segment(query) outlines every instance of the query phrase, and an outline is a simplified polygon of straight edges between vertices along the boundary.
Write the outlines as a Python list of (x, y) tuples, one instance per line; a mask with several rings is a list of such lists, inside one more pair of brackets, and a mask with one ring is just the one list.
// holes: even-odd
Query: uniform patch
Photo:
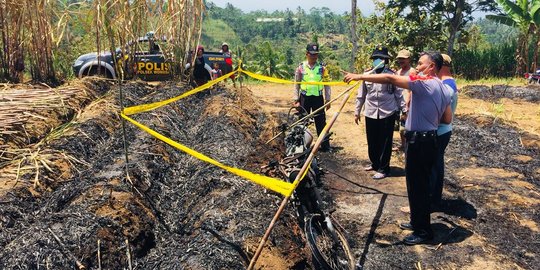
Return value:
[(423, 81), (435, 78), (432, 76), (427, 75), (427, 76), (411, 75), (409, 75), (409, 77), (411, 81), (415, 81), (419, 80)]

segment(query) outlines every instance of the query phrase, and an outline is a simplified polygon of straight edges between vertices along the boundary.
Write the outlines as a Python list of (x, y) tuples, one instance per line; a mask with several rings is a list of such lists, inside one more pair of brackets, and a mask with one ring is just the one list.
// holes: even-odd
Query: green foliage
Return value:
[[(234, 29), (233, 29), (226, 23), (223, 20), (207, 19), (203, 21), (203, 30), (201, 40), (201, 44), (203, 44), (208, 51), (219, 51), (223, 42), (226, 42), (231, 45), (236, 44), (241, 44), (240, 38), (237, 35)], [(234, 48), (230, 48), (231, 50)]]
[[(440, 50), (452, 55), (455, 43), (459, 34), (466, 31), (466, 27), (473, 19), (472, 13), (476, 11), (492, 11), (497, 9), (493, 0), (478, 1), (474, 0), (469, 1), (463, 0), (448, 1), (446, 0), (390, 0), (387, 7), (398, 8), (400, 15), (404, 15), (405, 19), (414, 21), (416, 20), (425, 21), (421, 28), (423, 31), (427, 30), (427, 32), (420, 33), (423, 38), (431, 36), (438, 36), (444, 38), (445, 43), (444, 49), (442, 44), (433, 44), (431, 48)], [(424, 17), (430, 17), (426, 20)]]
[(268, 41), (264, 41), (258, 46), (247, 46), (244, 56), (251, 55), (250, 60), (246, 61), (244, 68), (254, 72), (268, 76), (271, 76), (279, 78), (290, 78), (292, 73), (292, 69), (286, 63), (285, 54), (282, 52), (274, 49), (274, 46)]
[(516, 42), (508, 44), (503, 44), (495, 46), (482, 50), (476, 48), (459, 50), (453, 55), (453, 63), (454, 73), (459, 76), (466, 79), (473, 80), (482, 79), (490, 77), (497, 77), (508, 78), (513, 76), (514, 72), (513, 72), (516, 62), (513, 56), (516, 46)]
[(73, 73), (72, 66), (77, 57), (83, 54), (95, 51), (95, 41), (93, 36), (88, 34), (72, 38), (69, 42), (61, 42), (58, 47), (54, 52), (54, 61), (55, 69), (58, 73), (58, 78), (61, 80), (65, 80), (70, 79), (76, 77)]
[(533, 60), (533, 69), (535, 69), (538, 63), (538, 47), (540, 44), (540, 0), (519, 0), (515, 1), (505, 0), (496, 0), (496, 1), (506, 14), (493, 15), (487, 16), (487, 18), (500, 23), (515, 27), (519, 29), (518, 46), (516, 52), (516, 58), (519, 62), (516, 66), (516, 73), (518, 74), (529, 70), (529, 39), (532, 33), (533, 35), (533, 42), (535, 42)]
[[(217, 7), (212, 3), (208, 3), (208, 16), (205, 20), (203, 30), (203, 44), (212, 46), (217, 41), (223, 40), (223, 36), (239, 37), (236, 41), (225, 40), (233, 47), (235, 64), (241, 58), (245, 68), (252, 71), (258, 71), (265, 74), (272, 73), (284, 78), (292, 79), (294, 70), (301, 61), (305, 60), (305, 47), (307, 43), (312, 41), (320, 44), (321, 50), (320, 59), (328, 63), (329, 69), (338, 79), (340, 69), (349, 65), (350, 53), (345, 36), (349, 31), (347, 17), (343, 15), (336, 15), (327, 8), (312, 8), (308, 13), (301, 8), (294, 10), (277, 11), (270, 13), (263, 11), (257, 11), (246, 13), (229, 4), (224, 8)], [(233, 34), (219, 25), (222, 23), (228, 25)], [(267, 65), (275, 61), (279, 67), (271, 68)], [(272, 54), (268, 53), (268, 45), (272, 50)]]
[[(468, 31), (469, 32), (469, 36), (473, 36), (477, 34), (481, 35), (480, 39), (481, 38), (490, 46), (494, 44), (510, 43), (518, 39), (518, 31), (513, 27), (502, 24), (497, 23), (491, 20), (485, 19), (480, 19), (475, 21), (474, 21)], [(473, 27), (477, 27), (480, 32), (476, 32)], [(468, 42), (468, 40), (465, 41)]]

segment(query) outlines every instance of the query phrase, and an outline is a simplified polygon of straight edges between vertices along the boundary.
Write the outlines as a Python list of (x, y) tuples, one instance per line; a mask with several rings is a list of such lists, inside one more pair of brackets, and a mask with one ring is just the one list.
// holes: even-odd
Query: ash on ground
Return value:
[[(82, 264), (88, 269), (194, 269), (245, 269), (279, 204), (281, 197), (259, 186), (192, 157), (158, 140), (129, 123), (125, 126), (130, 176), (126, 177), (122, 124), (113, 106), (111, 110), (81, 112), (84, 121), (74, 123), (64, 135), (41, 146), (43, 151), (51, 149), (69, 156), (69, 163), (60, 157), (48, 162), (48, 168), (40, 166), (19, 175), (12, 188), (4, 187), (0, 197), (2, 206), (0, 210), (0, 269), (60, 269), (79, 268)], [(281, 150), (278, 143), (263, 148), (264, 142), (270, 137), (273, 121), (263, 114), (247, 89), (230, 89), (218, 87), (153, 111), (132, 116), (138, 121), (168, 137), (230, 166), (256, 171), (260, 165), (277, 158)], [(289, 208), (279, 221), (270, 238), (259, 266), (300, 269), (309, 267), (305, 244)], [(126, 98), (126, 106), (159, 101), (178, 95), (187, 90), (183, 85), (163, 85), (152, 87), (142, 83), (128, 83), (121, 86)], [(118, 86), (113, 86), (105, 98), (116, 105)], [(32, 184), (37, 172), (49, 180)]]

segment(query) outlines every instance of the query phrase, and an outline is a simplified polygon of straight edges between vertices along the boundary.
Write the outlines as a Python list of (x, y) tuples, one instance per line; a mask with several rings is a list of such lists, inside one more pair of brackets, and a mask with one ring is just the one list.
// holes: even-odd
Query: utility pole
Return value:
[(351, 61), (350, 70), (351, 72), (355, 72), (355, 62), (358, 48), (357, 39), (357, 33), (356, 29), (357, 21), (357, 0), (351, 0), (351, 34), (352, 50)]

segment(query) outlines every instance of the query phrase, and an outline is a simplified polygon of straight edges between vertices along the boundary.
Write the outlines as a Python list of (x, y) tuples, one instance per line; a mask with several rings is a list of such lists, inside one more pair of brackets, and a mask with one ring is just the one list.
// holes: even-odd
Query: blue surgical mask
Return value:
[(384, 62), (383, 64), (384, 60), (383, 59), (377, 58), (378, 59), (374, 59), (372, 64), (373, 66), (373, 68), (379, 69), (383, 67), (384, 67)]

